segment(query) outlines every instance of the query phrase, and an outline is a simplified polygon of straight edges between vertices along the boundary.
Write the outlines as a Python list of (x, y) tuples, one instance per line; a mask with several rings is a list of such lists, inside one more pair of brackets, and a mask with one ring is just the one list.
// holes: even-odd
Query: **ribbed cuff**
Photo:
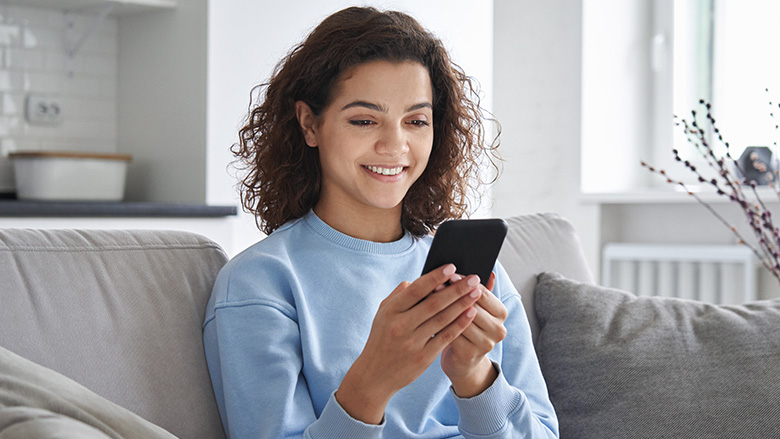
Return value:
[(333, 438), (356, 439), (365, 439), (380, 438), (385, 424), (385, 419), (380, 425), (367, 424), (352, 418), (340, 405), (336, 399), (334, 391), (331, 395), (318, 420), (308, 428), (306, 437), (313, 439), (329, 439)]
[(462, 434), (477, 435), (491, 435), (505, 428), (508, 423), (508, 418), (523, 404), (525, 397), (519, 390), (510, 386), (497, 363), (492, 362), (498, 372), (498, 376), (490, 387), (477, 396), (470, 398), (461, 398), (457, 396), (452, 388), (451, 389), (460, 415), (459, 428)]

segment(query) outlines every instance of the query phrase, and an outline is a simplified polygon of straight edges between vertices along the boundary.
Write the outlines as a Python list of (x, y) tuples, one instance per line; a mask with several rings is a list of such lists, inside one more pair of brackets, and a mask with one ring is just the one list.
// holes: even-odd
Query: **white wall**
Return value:
[(206, 137), (207, 81), (206, 77), (207, 53), (207, 0), (182, 0), (176, 8), (124, 16), (119, 20), (119, 151), (133, 154), (136, 158), (128, 170), (127, 199), (132, 200), (201, 203), (206, 202)]
[[(239, 204), (235, 188), (236, 177), (227, 171), (232, 158), (228, 148), (238, 140), (237, 132), (246, 113), (252, 87), (267, 80), (277, 61), (299, 42), (327, 15), (355, 3), (348, 0), (264, 2), (249, 0), (221, 0), (209, 2), (208, 49), (207, 163), (207, 202), (213, 204)], [(490, 109), (492, 93), (492, 33), (493, 24), (492, 1), (440, 0), (422, 2), (411, 0), (363, 2), (384, 9), (396, 9), (410, 13), (441, 38), (467, 73), (477, 78), (484, 90), (486, 107)], [(247, 247), (261, 237), (249, 215), (241, 215), (236, 221), (235, 248)]]
[[(652, 0), (584, 0), (582, 10), (582, 82), (587, 85), (582, 89), (583, 108), (582, 121), (582, 192), (610, 192), (647, 186), (649, 172), (636, 172), (641, 160), (652, 160), (649, 156), (653, 140), (653, 125), (650, 119), (654, 95), (650, 52), (653, 33), (651, 19), (653, 15)], [(672, 124), (671, 114), (667, 123)]]
[(495, 200), (494, 213), (502, 217), (537, 212), (556, 212), (571, 220), (579, 233), (591, 269), (598, 273), (600, 243), (598, 234), (600, 210), (597, 205), (580, 203), (580, 195), (581, 101), (581, 66), (582, 10), (580, 1), (564, 0), (496, 0), (494, 4), (495, 48), (494, 102), (495, 114), (503, 126), (501, 150), (505, 159), (504, 170), (494, 189)]

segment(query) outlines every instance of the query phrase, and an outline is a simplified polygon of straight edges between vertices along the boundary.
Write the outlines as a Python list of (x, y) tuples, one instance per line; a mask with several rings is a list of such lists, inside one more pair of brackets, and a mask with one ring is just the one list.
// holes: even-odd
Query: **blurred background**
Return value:
[[(692, 161), (700, 160), (673, 119), (688, 116), (702, 98), (712, 103), (715, 117), (735, 156), (748, 146), (775, 148), (777, 129), (769, 101), (780, 100), (776, 55), (779, 3), (769, 0), (467, 0), (390, 1), (292, 0), (281, 2), (245, 0), (0, 0), (0, 191), (6, 198), (0, 204), (0, 227), (178, 228), (205, 234), (220, 243), (231, 256), (262, 238), (251, 217), (241, 212), (208, 218), (100, 216), (41, 213), (17, 215), (11, 153), (19, 151), (75, 151), (131, 154), (124, 203), (161, 203), (212, 206), (239, 206), (229, 148), (236, 141), (253, 86), (266, 80), (278, 60), (325, 16), (344, 7), (359, 3), (409, 12), (443, 40), (465, 71), (480, 81), (483, 105), (500, 120), (503, 173), (476, 210), (475, 216), (508, 216), (545, 211), (559, 212), (576, 226), (593, 272), (603, 276), (605, 249), (612, 243), (682, 246), (737, 246), (734, 234), (694, 199), (640, 166), (643, 160), (667, 170), (692, 186), (727, 221), (740, 227), (745, 223), (741, 209), (696, 181), (688, 170), (674, 162), (673, 147)], [(656, 264), (612, 269), (602, 283), (659, 289), (659, 280), (645, 281), (663, 270)], [(757, 298), (780, 296), (780, 289), (766, 271), (741, 265), (734, 277), (754, 277)], [(25, 110), (31, 97), (60, 110), (52, 122), (31, 121)], [(760, 190), (770, 208), (777, 205), (777, 195), (764, 186)], [(709, 288), (699, 268), (693, 275), (699, 289)], [(715, 265), (717, 285), (727, 276)], [(675, 283), (682, 277), (674, 267)]]

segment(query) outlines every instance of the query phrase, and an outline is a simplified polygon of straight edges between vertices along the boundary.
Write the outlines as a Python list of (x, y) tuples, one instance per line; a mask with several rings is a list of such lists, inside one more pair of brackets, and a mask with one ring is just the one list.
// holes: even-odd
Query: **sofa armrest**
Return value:
[(539, 327), (534, 309), (533, 291), (537, 281), (537, 275), (542, 272), (557, 272), (569, 278), (583, 282), (593, 283), (594, 279), (585, 259), (579, 238), (570, 222), (555, 213), (537, 213), (506, 218), (509, 229), (499, 257), (501, 263), (521, 296), (532, 331), (534, 342), (538, 339)]
[(46, 230), (0, 229), (0, 346), (76, 381), (105, 398), (130, 410), (180, 437), (220, 437), (224, 435), (206, 365), (201, 329), (206, 307), (216, 275), (228, 259), (218, 245), (201, 236), (187, 232), (138, 230)]

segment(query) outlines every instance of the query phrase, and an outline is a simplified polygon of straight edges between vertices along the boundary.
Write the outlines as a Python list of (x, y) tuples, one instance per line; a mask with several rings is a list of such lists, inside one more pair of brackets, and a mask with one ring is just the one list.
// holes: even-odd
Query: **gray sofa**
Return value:
[[(206, 367), (201, 340), (201, 325), (212, 282), (227, 258), (216, 244), (195, 234), (165, 231), (0, 230), (0, 438), (171, 438), (224, 438)], [(644, 298), (594, 285), (572, 225), (554, 214), (535, 214), (507, 219), (511, 227), (500, 258), (523, 298), (532, 327), (541, 364), (560, 420), (562, 437), (779, 437), (780, 413), (780, 304), (770, 301), (735, 307), (720, 307), (670, 299)]]

